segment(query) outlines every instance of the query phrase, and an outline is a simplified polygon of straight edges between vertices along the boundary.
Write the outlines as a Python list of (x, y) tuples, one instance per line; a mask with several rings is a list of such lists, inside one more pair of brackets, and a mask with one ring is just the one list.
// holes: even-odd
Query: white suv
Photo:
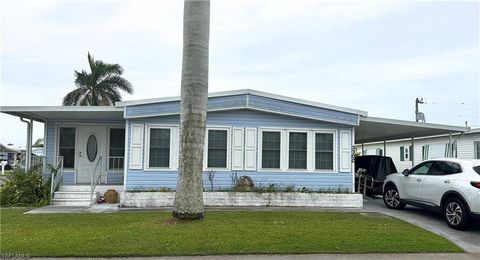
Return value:
[(401, 174), (397, 173), (388, 175), (384, 183), (383, 190), (383, 199), (386, 206), (393, 209), (402, 209), (408, 204), (424, 208), (433, 209), (439, 212), (442, 212), (448, 225), (452, 228), (462, 230), (467, 229), (472, 222), (480, 220), (480, 160), (465, 160), (449, 158), (444, 158), (440, 159), (428, 160), (417, 165), (410, 170), (406, 169)]

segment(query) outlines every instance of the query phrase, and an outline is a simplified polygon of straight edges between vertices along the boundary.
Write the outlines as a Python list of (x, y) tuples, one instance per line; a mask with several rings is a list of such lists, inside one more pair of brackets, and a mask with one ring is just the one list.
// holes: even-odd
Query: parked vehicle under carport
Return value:
[[(365, 194), (370, 196), (383, 194), (383, 184), (385, 180), (387, 175), (394, 173), (398, 173), (394, 163), (391, 157), (375, 155), (367, 155), (363, 156), (359, 156), (355, 157), (355, 172), (358, 172), (359, 169), (365, 169), (365, 175), (372, 177), (368, 179), (367, 177)], [(360, 187), (361, 190), (364, 185), (363, 180), (360, 176), (356, 176), (355, 181), (355, 188)]]

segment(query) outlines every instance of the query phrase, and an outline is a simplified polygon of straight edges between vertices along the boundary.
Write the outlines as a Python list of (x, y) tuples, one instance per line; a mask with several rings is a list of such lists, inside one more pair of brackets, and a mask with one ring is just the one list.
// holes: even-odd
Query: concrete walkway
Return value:
[[(380, 260), (400, 260), (409, 259), (428, 260), (432, 259), (439, 260), (448, 260), (452, 259), (459, 260), (469, 260), (480, 259), (480, 255), (464, 253), (447, 254), (444, 253), (440, 254), (311, 254), (305, 255), (301, 254), (295, 255), (236, 255), (204, 256), (190, 256), (168, 257), (129, 257), (129, 259), (149, 259), (172, 260), (202, 260), (211, 259), (218, 260), (222, 259), (231, 260), (288, 260), (292, 259), (305, 260), (348, 260), (354, 259), (359, 260), (369, 260), (373, 259)], [(114, 258), (95, 258), (96, 260), (105, 259), (116, 259)], [(77, 258), (61, 258), (64, 259), (79, 259)], [(41, 260), (46, 258), (37, 258)]]
[(70, 206), (50, 205), (39, 208), (34, 209), (29, 211), (23, 214), (51, 214), (74, 213), (110, 213), (117, 212), (119, 209), (118, 204), (97, 204), (90, 206)]
[(402, 210), (396, 210), (390, 209), (385, 206), (381, 197), (370, 198), (369, 196), (364, 199), (364, 209), (373, 212), (377, 212), (400, 219), (430, 231), (446, 238), (461, 247), (467, 252), (474, 253), (480, 253), (480, 225), (477, 225), (466, 231), (460, 231), (449, 228), (442, 216), (443, 215), (415, 207), (409, 206)]

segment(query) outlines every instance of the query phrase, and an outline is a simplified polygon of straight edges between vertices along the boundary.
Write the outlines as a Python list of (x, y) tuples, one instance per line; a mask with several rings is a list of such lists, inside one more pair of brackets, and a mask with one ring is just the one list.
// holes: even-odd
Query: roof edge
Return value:
[(114, 112), (118, 111), (123, 112), (121, 108), (113, 106), (0, 106), (0, 112), (47, 112), (51, 111), (58, 112), (70, 111), (83, 112)]
[(468, 132), (472, 129), (469, 127), (464, 127), (458, 126), (448, 125), (433, 123), (424, 123), (412, 121), (402, 120), (396, 119), (392, 119), (376, 117), (366, 117), (362, 116), (361, 118), (360, 116), (360, 121), (374, 122), (381, 123), (397, 124), (416, 127), (436, 128), (438, 129), (439, 128), (445, 130), (455, 131), (460, 132)]
[[(303, 104), (333, 110), (354, 114), (362, 116), (367, 116), (368, 112), (360, 110), (343, 107), (321, 103), (302, 99), (289, 97), (250, 89), (242, 89), (238, 90), (227, 91), (217, 92), (213, 92), (208, 94), (208, 98), (229, 96), (238, 95), (243, 95), (248, 94), (271, 98), (274, 99)], [(177, 96), (172, 97), (157, 98), (136, 100), (128, 101), (124, 101), (116, 102), (114, 106), (119, 107), (138, 105), (148, 104), (153, 103), (179, 101), (181, 97)]]

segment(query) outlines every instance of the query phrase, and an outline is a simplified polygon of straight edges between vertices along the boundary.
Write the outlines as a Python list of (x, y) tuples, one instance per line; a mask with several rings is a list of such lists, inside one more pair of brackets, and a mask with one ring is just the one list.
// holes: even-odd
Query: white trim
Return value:
[[(210, 125), (206, 127), (205, 136), (204, 155), (203, 170), (206, 171), (210, 170), (217, 171), (230, 171), (231, 169), (231, 153), (232, 145), (231, 141), (232, 127), (230, 126)], [(208, 131), (211, 130), (222, 130), (227, 131), (227, 149), (226, 168), (212, 168), (207, 166), (208, 158)]]
[[(129, 169), (143, 169), (143, 159), (145, 139), (144, 137), (145, 135), (144, 124), (132, 124), (130, 125), (131, 129), (131, 134), (129, 148)], [(137, 165), (132, 165), (133, 151), (132, 151), (134, 148), (139, 150), (140, 151), (140, 155), (139, 164)], [(138, 144), (133, 144), (133, 134), (135, 133), (134, 128), (136, 128), (141, 132), (140, 137), (141, 139)]]
[[(355, 143), (355, 128), (352, 128), (351, 145), (351, 153), (352, 157), (351, 162), (352, 162), (351, 166), (352, 180), (352, 188), (351, 192), (354, 193), (355, 191), (355, 165), (354, 154), (356, 150)], [(386, 154), (385, 155), (386, 157)]]
[[(176, 146), (178, 149), (178, 144), (179, 140), (176, 138), (176, 134), (178, 126), (174, 125), (156, 124), (147, 124), (146, 127), (145, 139), (144, 154), (144, 164), (145, 166), (144, 171), (171, 171), (177, 169), (175, 161), (178, 161), (178, 152), (175, 152)], [(151, 129), (168, 129), (170, 132), (170, 136), (169, 159), (169, 167), (150, 167), (149, 157), (150, 145), (150, 135)]]
[[(245, 139), (246, 132), (244, 127), (233, 127), (231, 133), (232, 137), (231, 148), (232, 152), (231, 153), (231, 169), (234, 170), (244, 170), (245, 166), (245, 147), (246, 137)], [(238, 154), (238, 156), (235, 155)], [(235, 165), (238, 164), (237, 166)]]
[[(316, 102), (285, 96), (264, 92), (254, 90), (250, 89), (239, 89), (241, 90), (228, 91), (209, 93), (208, 98), (218, 97), (222, 97), (240, 95), (254, 95), (285, 101), (307, 105), (317, 107), (329, 109), (348, 113), (355, 114), (363, 116), (367, 116), (369, 114), (365, 111), (353, 109), (337, 106)], [(174, 97), (170, 97), (147, 99), (131, 101), (126, 101), (118, 102), (115, 104), (117, 107), (122, 106), (129, 106), (156, 103), (176, 101), (180, 100), (179, 95)]]
[[(78, 166), (76, 157), (77, 155), (76, 144), (78, 137), (78, 132), (77, 127), (76, 125), (57, 123), (55, 123), (55, 148), (54, 159), (59, 153), (59, 146), (60, 140), (59, 142), (60, 134), (60, 128), (73, 128), (75, 129), (74, 152), (74, 167), (72, 168), (64, 168), (65, 171), (73, 170), (77, 171), (76, 170)], [(75, 182), (76, 184), (76, 180), (75, 178)]]
[(129, 156), (130, 156), (129, 152), (130, 152), (129, 148), (129, 144), (128, 140), (129, 136), (129, 123), (127, 118), (125, 121), (125, 151), (124, 168), (124, 172), (123, 189), (126, 190), (127, 184), (128, 165), (129, 161)]
[[(282, 161), (284, 161), (282, 157), (283, 153), (282, 150), (284, 150), (282, 143), (283, 138), (282, 137), (282, 133), (284, 129), (280, 128), (266, 128), (260, 127), (258, 132), (258, 136), (257, 141), (258, 139), (258, 146), (257, 144), (258, 150), (258, 156), (257, 163), (259, 172), (260, 171), (266, 171), (266, 172), (270, 171), (275, 172), (280, 171), (284, 171), (283, 167), (282, 166)], [(280, 168), (263, 168), (262, 161), (263, 141), (263, 132), (279, 132), (280, 134)]]
[[(308, 148), (311, 146), (311, 131), (305, 130), (295, 130), (290, 129), (286, 130), (286, 139), (285, 143), (286, 149), (285, 148), (286, 154), (286, 164), (285, 169), (288, 171), (304, 171), (302, 172), (308, 171), (312, 171), (311, 166), (311, 155), (311, 149)], [(304, 133), (306, 134), (307, 142), (307, 148), (306, 146), (307, 151), (306, 156), (306, 168), (302, 169), (303, 168), (290, 168), (289, 162), (289, 149), (290, 133)]]
[(47, 175), (47, 167), (46, 169), (47, 161), (47, 128), (47, 121), (45, 121), (44, 124), (44, 156), (44, 162), (42, 171), (42, 175)]
[(364, 117), (364, 116), (360, 118), (360, 121), (388, 124), (407, 126), (410, 126), (424, 128), (431, 128), (436, 129), (453, 131), (460, 132), (466, 132), (470, 131), (471, 127), (463, 127), (447, 125), (430, 123), (423, 123), (411, 121), (401, 120), (395, 119), (391, 119), (375, 117)]
[[(244, 144), (244, 170), (247, 171), (256, 171), (258, 166), (257, 153), (258, 141), (258, 137), (257, 128), (255, 127), (245, 127)], [(253, 152), (253, 154), (254, 154), (252, 158), (253, 162), (252, 160), (253, 167), (248, 167), (248, 166), (250, 162), (246, 159), (248, 158), (248, 154)], [(249, 132), (253, 132), (253, 140), (249, 140)], [(249, 147), (249, 141), (253, 141), (253, 145)]]
[[(339, 154), (337, 150), (338, 142), (339, 138), (338, 140), (337, 130), (335, 129), (336, 130), (330, 129), (332, 130), (313, 130), (312, 132), (313, 138), (312, 136), (313, 148), (313, 159), (312, 166), (313, 172), (321, 172), (334, 173), (339, 172), (338, 167), (338, 162), (337, 158), (339, 157)], [(326, 134), (331, 134), (333, 135), (332, 140), (333, 138), (333, 165), (332, 169), (316, 169), (315, 164), (316, 155), (314, 154), (316, 153), (315, 148), (316, 140), (315, 138), (317, 133)]]
[[(350, 172), (352, 167), (351, 162), (351, 158), (352, 146), (351, 139), (352, 135), (350, 130), (340, 130), (339, 133), (339, 159), (340, 165), (339, 172)], [(348, 158), (349, 162), (347, 163), (348, 167), (342, 167), (342, 160), (347, 160)], [(342, 143), (343, 141), (347, 141), (346, 147), (342, 147)]]
[[(337, 165), (338, 159), (337, 147), (338, 143), (337, 130), (333, 129), (300, 128), (290, 128), (268, 127), (269, 128), (260, 127), (258, 131), (257, 159), (258, 171), (267, 172), (286, 172), (291, 173), (300, 172), (323, 173), (337, 173), (338, 169)], [(289, 169), (289, 133), (298, 132), (307, 133), (307, 169)], [(280, 168), (271, 169), (269, 168), (263, 168), (262, 163), (262, 152), (263, 132), (280, 132)], [(315, 169), (315, 133), (325, 133), (333, 135), (333, 169)]]
[(111, 106), (0, 106), (0, 112), (122, 112), (122, 108), (115, 107)]
[[(107, 171), (111, 169), (109, 167), (110, 151), (110, 130), (113, 129), (124, 129), (125, 131), (125, 137), (126, 135), (126, 130), (125, 126), (115, 126), (107, 125), (107, 137), (106, 135), (107, 140), (107, 144), (106, 151), (107, 149), (106, 156), (106, 169)], [(126, 149), (124, 152), (124, 162), (126, 158)], [(118, 170), (115, 172), (119, 172)]]

